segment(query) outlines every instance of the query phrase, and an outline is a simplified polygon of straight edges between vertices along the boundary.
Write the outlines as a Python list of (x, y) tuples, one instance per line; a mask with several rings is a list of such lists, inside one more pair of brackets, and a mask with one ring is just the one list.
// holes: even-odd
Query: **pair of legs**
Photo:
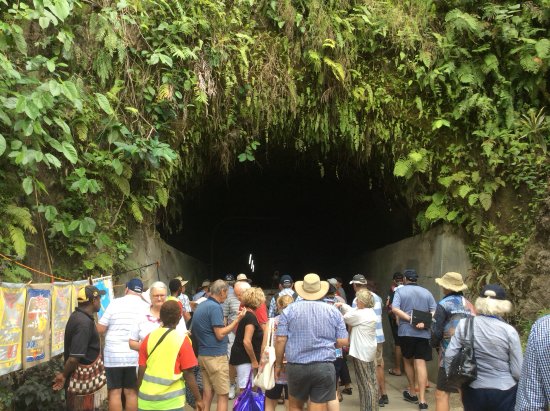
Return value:
[(328, 411), (328, 403), (332, 401), (336, 400), (336, 384), (335, 369), (333, 363), (329, 363), (319, 362), (321, 363), (299, 364), (287, 364), (286, 368), (288, 380), (289, 398), (289, 405), (290, 411), (296, 411), (303, 410), (304, 405), (308, 402), (308, 411)]
[(377, 343), (376, 362), (376, 377), (378, 385), (379, 391), (379, 396), (387, 395), (385, 385), (384, 363), (383, 356), (383, 343)]
[(265, 400), (265, 411), (274, 411), (283, 392), (284, 392), (285, 404), (285, 408), (287, 411), (289, 410), (288, 391), (288, 386), (285, 384), (279, 384), (277, 383), (274, 388), (265, 392), (266, 397)]
[(401, 365), (403, 359), (402, 354), (398, 332), (398, 325), (394, 317), (389, 316), (390, 327), (391, 329), (394, 342), (394, 347), (393, 351), (394, 357), (394, 366), (390, 370), (390, 374), (395, 375), (401, 375), (402, 372)]
[(378, 409), (379, 401), (378, 403), (379, 396), (378, 391), (378, 387), (376, 379), (376, 371), (377, 367), (374, 361), (368, 362), (352, 357), (353, 358), (357, 387), (359, 391), (360, 407), (361, 410), (374, 410)]
[(447, 383), (447, 376), (444, 368), (440, 366), (438, 373), (436, 389), (435, 395), (436, 403), (436, 411), (450, 411), (450, 393), (456, 393), (459, 391)]
[(217, 394), (217, 411), (227, 411), (228, 407), (229, 381), (229, 366), (226, 354), (219, 356), (200, 356), (199, 354), (198, 360), (202, 375), (204, 388), (203, 393), (203, 400), (206, 411), (210, 411), (211, 406), (214, 394)]
[[(402, 350), (404, 359), (404, 365), (409, 387), (409, 393), (413, 396), (418, 395), (418, 401), (421, 403), (426, 403), (425, 394), (427, 382), (428, 380), (426, 362), (432, 360), (432, 349), (429, 344), (429, 340), (424, 338), (414, 337), (400, 337)], [(416, 391), (415, 382), (418, 382), (418, 392)]]
[(106, 371), (108, 392), (108, 402), (110, 411), (123, 411), (122, 395), (124, 394), (125, 400), (125, 405), (124, 409), (127, 411), (137, 411), (138, 402), (137, 391), (137, 380), (136, 367), (106, 367)]

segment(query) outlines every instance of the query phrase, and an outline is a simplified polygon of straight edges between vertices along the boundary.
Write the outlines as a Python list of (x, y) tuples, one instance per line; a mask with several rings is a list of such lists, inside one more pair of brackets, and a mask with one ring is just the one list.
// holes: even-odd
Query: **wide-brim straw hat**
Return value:
[(295, 281), (295, 290), (297, 294), (301, 297), (306, 300), (319, 300), (327, 294), (329, 287), (329, 283), (326, 281), (321, 281), (319, 275), (312, 273), (305, 276), (303, 281)]
[(456, 272), (448, 272), (440, 278), (436, 278), (435, 281), (437, 284), (446, 289), (457, 292), (462, 291), (467, 289), (468, 287), (464, 282), (461, 274)]

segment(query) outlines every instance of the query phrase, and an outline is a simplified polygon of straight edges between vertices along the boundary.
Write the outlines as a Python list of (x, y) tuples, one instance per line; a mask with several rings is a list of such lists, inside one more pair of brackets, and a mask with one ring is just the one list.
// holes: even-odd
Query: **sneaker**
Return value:
[(235, 398), (236, 388), (236, 384), (230, 384), (230, 387), (228, 397), (231, 400)]
[(419, 403), (419, 408), (420, 410), (427, 409), (428, 409), (428, 404), (426, 403)]
[(404, 390), (406, 391), (403, 391), (403, 399), (406, 401), (413, 403), (418, 403), (418, 398), (415, 394), (414, 396), (410, 394), (408, 390)]
[(383, 399), (384, 404), (389, 404), (389, 400), (387, 395), (385, 394), (381, 396), (382, 401)]
[(384, 407), (385, 405), (384, 401), (382, 397), (380, 397), (379, 402), (379, 407)]

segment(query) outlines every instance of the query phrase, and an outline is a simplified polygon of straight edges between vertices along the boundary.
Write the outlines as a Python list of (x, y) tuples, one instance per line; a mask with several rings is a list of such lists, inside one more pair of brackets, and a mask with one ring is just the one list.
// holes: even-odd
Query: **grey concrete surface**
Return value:
[[(407, 381), (405, 376), (397, 376), (389, 375), (386, 370), (385, 376), (386, 384), (386, 389), (389, 399), (389, 404), (379, 410), (384, 411), (409, 411), (418, 410), (418, 405), (403, 400), (402, 396), (402, 392), (407, 386)], [(343, 395), (344, 400), (339, 405), (339, 411), (365, 411), (360, 409), (358, 390), (355, 381), (355, 376), (352, 362), (348, 361), (352, 378), (353, 395)], [(426, 396), (427, 402), (429, 406), (429, 410), (435, 411), (435, 385), (432, 381), (431, 386), (427, 391)], [(451, 411), (463, 411), (462, 407), (457, 393), (451, 396)], [(285, 411), (284, 405), (278, 405), (276, 411)], [(230, 401), (229, 411), (233, 409), (233, 401)], [(185, 410), (192, 410), (188, 405)], [(215, 407), (213, 404), (212, 411), (215, 411)]]
[(182, 252), (170, 246), (163, 241), (156, 230), (139, 230), (134, 233), (132, 244), (133, 251), (128, 259), (130, 267), (128, 268), (138, 267), (145, 264), (158, 261), (160, 262), (157, 274), (157, 267), (153, 266), (126, 274), (118, 282), (123, 283), (132, 277), (139, 276), (142, 278), (145, 287), (148, 288), (160, 275), (160, 280), (167, 284), (173, 278), (177, 276), (183, 276), (184, 279), (190, 281), (187, 287), (187, 295), (194, 295), (194, 288), (199, 285), (203, 278), (208, 277), (208, 266), (197, 259)]
[[(375, 282), (380, 296), (385, 301), (388, 294), (394, 272), (411, 268), (417, 270), (419, 275), (418, 284), (431, 291), (437, 303), (443, 296), (439, 287), (434, 280), (449, 271), (460, 272), (465, 279), (470, 273), (471, 265), (464, 241), (455, 228), (448, 225), (440, 225), (426, 232), (386, 246), (371, 252), (366, 253), (353, 262), (352, 266), (356, 272), (365, 274), (367, 278)], [(392, 364), (391, 355), (393, 348), (393, 343), (387, 315), (383, 315), (383, 324), (386, 341), (384, 348), (384, 357), (387, 364)], [(429, 363), (428, 370), (430, 379), (435, 380), (437, 375), (437, 355), (434, 349), (433, 356), (434, 360)]]

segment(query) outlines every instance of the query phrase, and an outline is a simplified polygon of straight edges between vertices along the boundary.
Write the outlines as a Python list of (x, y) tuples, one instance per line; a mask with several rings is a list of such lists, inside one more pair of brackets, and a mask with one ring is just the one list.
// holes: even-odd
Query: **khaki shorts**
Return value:
[(378, 343), (377, 346), (375, 362), (377, 366), (384, 366), (383, 357), (383, 343)]
[(213, 390), (216, 395), (228, 395), (229, 391), (229, 367), (228, 360), (226, 355), (218, 356), (203, 356), (199, 355), (198, 361), (202, 374), (204, 388)]

